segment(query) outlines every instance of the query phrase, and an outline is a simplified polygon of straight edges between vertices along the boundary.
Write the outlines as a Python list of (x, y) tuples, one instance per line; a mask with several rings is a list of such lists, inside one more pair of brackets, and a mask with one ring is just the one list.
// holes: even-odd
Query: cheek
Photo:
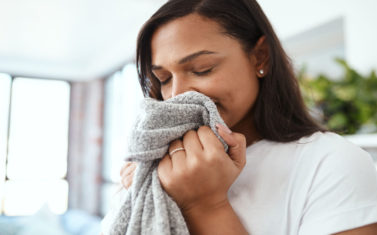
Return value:
[(160, 90), (161, 94), (163, 100), (165, 100), (169, 99), (169, 95), (168, 97), (166, 90), (165, 92), (164, 89), (161, 88)]
[(248, 112), (254, 105), (254, 104), (259, 92), (259, 85), (258, 78), (254, 77), (250, 77), (248, 81), (244, 83), (238, 89), (238, 93), (237, 91), (238, 96), (238, 100), (241, 111), (243, 106), (244, 112)]
[(229, 73), (229, 75), (223, 78), (221, 83), (219, 81), (219, 93), (222, 97), (224, 101), (225, 101), (230, 105), (237, 106), (235, 107), (242, 106), (247, 106), (254, 102), (255, 99), (258, 94), (259, 89), (259, 85), (258, 78), (253, 74), (247, 71), (240, 72), (236, 73)]
[(222, 87), (222, 91), (219, 109), (220, 114), (224, 120), (228, 124), (226, 125), (232, 126), (237, 123), (246, 116), (254, 105), (254, 104), (259, 92), (259, 85), (258, 78), (249, 73), (245, 72), (247, 73), (237, 74), (238, 76), (233, 75), (233, 79), (230, 79), (230, 82), (224, 83)]

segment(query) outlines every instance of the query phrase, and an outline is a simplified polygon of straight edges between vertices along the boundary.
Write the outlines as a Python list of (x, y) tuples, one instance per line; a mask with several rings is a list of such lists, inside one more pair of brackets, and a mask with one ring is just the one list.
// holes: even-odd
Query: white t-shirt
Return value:
[(289, 143), (281, 143), (264, 140), (258, 142), (248, 147), (246, 151), (247, 164), (228, 192), (230, 203), (248, 232), (253, 235), (278, 235), (282, 234), (293, 235), (313, 235), (330, 234), (355, 228), (377, 222), (377, 171), (369, 154), (337, 134), (317, 132), (311, 136)]
[[(281, 143), (264, 140), (258, 142), (248, 147), (246, 151), (246, 165), (239, 176), (229, 190), (228, 195), (231, 205), (249, 234), (256, 235), (326, 235), (359, 227), (377, 222), (377, 171), (369, 154), (337, 134), (317, 132), (311, 136), (289, 143)], [(104, 235), (108, 234), (110, 226), (124, 200), (123, 196), (102, 221), (102, 230)]]

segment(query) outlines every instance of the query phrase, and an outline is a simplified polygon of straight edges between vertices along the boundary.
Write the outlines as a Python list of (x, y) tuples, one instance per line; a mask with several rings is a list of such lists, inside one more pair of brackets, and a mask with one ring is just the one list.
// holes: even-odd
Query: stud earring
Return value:
[(264, 75), (264, 70), (262, 69), (259, 70), (260, 75)]

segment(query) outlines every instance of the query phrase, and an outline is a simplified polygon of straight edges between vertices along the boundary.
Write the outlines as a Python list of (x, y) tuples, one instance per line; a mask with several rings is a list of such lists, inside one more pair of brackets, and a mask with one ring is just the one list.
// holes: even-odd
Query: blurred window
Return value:
[(102, 193), (102, 206), (101, 211), (103, 215), (109, 210), (109, 203), (117, 190), (117, 184), (120, 178), (119, 175), (120, 169), (123, 164), (123, 160), (126, 153), (127, 137), (132, 127), (139, 109), (139, 104), (143, 96), (138, 80), (136, 68), (135, 64), (127, 64), (122, 70), (117, 72), (107, 79), (105, 90), (105, 108), (104, 127), (105, 131), (104, 138), (104, 163), (103, 172), (104, 182)]
[[(7, 153), (8, 135), (8, 129), (9, 109), (9, 105), (11, 86), (11, 77), (6, 74), (0, 74), (0, 198), (3, 198), (4, 193), (5, 175), (6, 157)], [(2, 204), (0, 200), (0, 209)]]
[[(3, 191), (1, 199), (1, 213), (8, 215), (28, 215), (33, 214), (46, 204), (52, 212), (60, 214), (66, 211), (68, 203), (68, 184), (66, 180), (67, 166), (70, 85), (66, 82), (62, 81), (22, 78), (14, 78), (11, 85), (11, 98), (8, 102), (9, 112), (9, 128), (7, 153), (5, 163), (5, 182), (1, 187)], [(1, 114), (4, 108), (0, 105)]]

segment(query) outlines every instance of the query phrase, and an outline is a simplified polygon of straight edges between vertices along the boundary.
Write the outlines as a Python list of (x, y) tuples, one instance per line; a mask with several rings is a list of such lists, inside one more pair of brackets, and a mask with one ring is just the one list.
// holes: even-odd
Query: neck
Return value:
[(246, 138), (246, 145), (249, 146), (254, 142), (259, 140), (262, 139), (262, 138), (255, 128), (252, 116), (252, 111), (250, 111), (243, 119), (231, 128), (232, 131), (243, 134)]

